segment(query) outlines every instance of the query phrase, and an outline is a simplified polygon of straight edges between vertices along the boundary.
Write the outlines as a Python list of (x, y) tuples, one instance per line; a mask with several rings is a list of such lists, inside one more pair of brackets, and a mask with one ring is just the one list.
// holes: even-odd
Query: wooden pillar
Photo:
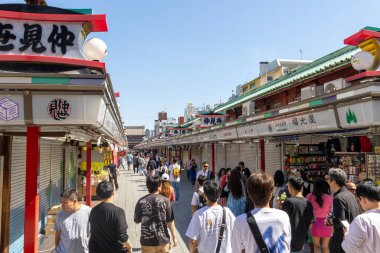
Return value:
[(211, 145), (211, 161), (212, 171), (215, 178), (216, 180), (215, 168), (216, 170), (215, 165), (215, 145), (213, 142)]
[(192, 159), (192, 149), (190, 145), (188, 153), (189, 151), (188, 155), (189, 153), (189, 159)]
[(261, 172), (265, 172), (265, 144), (264, 139), (260, 139), (259, 141), (260, 157), (260, 166)]
[(26, 169), (25, 192), (25, 199), (24, 222), (24, 253), (36, 253), (38, 250), (38, 230), (39, 208), (38, 181), (40, 157), (40, 127), (35, 126), (27, 127), (26, 159)]
[(91, 157), (92, 147), (92, 143), (90, 140), (88, 143), (87, 141), (86, 156), (86, 206), (87, 204), (90, 208), (91, 206), (91, 198), (92, 194), (91, 187), (92, 189), (91, 180), (92, 182), (91, 163), (92, 159)]

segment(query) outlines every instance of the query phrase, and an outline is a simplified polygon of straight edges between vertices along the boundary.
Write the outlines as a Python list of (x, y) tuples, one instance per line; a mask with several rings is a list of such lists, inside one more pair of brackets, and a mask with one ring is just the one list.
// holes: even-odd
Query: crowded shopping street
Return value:
[(283, 0), (277, 1), (179, 0), (175, 1), (155, 0), (75, 0), (0, 0), (0, 253), (380, 253), (380, 24), (378, 16), (380, 2)]

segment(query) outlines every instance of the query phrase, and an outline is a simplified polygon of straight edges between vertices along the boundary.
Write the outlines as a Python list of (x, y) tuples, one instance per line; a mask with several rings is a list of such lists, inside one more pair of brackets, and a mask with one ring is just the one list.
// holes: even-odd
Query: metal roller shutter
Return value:
[(240, 144), (240, 159), (245, 163), (245, 167), (249, 168), (251, 172), (251, 173), (259, 171), (258, 170), (258, 160), (259, 162), (258, 155), (258, 144), (253, 142), (252, 143), (248, 143)]
[(76, 189), (77, 187), (76, 183), (77, 179), (77, 162), (78, 152), (77, 147), (69, 147), (65, 149), (65, 176), (64, 189), (71, 189), (69, 188)]
[(191, 151), (192, 153), (192, 157), (195, 161), (198, 166), (198, 169), (200, 169), (201, 163), (201, 151), (199, 146), (193, 146)]
[(9, 252), (22, 252), (24, 243), (24, 216), (25, 194), (25, 187), (26, 169), (25, 165), (26, 155), (26, 138), (22, 137), (13, 137), (12, 146), (11, 169), (11, 182), (10, 225)]
[(182, 157), (183, 165), (185, 166), (187, 159), (188, 161), (189, 156), (189, 152), (186, 150), (182, 150)]
[(50, 207), (54, 205), (56, 205), (60, 203), (60, 196), (63, 189), (63, 152), (62, 143), (56, 143), (51, 145), (51, 200)]
[(50, 206), (51, 192), (51, 163), (50, 159), (51, 151), (51, 144), (45, 142), (41, 139), (40, 148), (40, 160), (39, 183), (39, 194), (40, 198), (39, 209), (39, 231), (46, 226), (46, 219), (48, 210)]
[(226, 153), (227, 157), (226, 162), (226, 167), (233, 169), (239, 165), (237, 164), (241, 161), (240, 156), (240, 145), (231, 143), (232, 144), (227, 144), (226, 149)]
[(216, 143), (215, 147), (215, 151), (216, 171), (218, 171), (222, 168), (226, 168), (226, 155), (225, 150), (226, 152), (226, 147), (223, 145), (219, 144), (217, 145)]
[(203, 145), (202, 150), (201, 163), (206, 162), (208, 162), (211, 169), (211, 160), (212, 162), (211, 153), (211, 144), (208, 144), (204, 146)]
[(281, 149), (280, 144), (279, 146), (277, 142), (272, 142), (268, 143), (265, 143), (265, 163), (266, 173), (270, 174), (273, 176), (276, 170), (281, 170)]

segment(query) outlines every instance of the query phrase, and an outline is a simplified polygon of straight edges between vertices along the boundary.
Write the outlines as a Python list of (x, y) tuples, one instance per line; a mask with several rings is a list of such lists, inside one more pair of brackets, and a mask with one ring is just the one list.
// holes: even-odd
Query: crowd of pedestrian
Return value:
[[(136, 224), (141, 224), (141, 233), (140, 240), (142, 252), (169, 252), (171, 247), (177, 245), (175, 229), (173, 204), (178, 203), (180, 196), (181, 171), (186, 169), (186, 177), (194, 186), (194, 191), (191, 201), (192, 218), (186, 232), (191, 253), (198, 253), (283, 252), (303, 252), (306, 243), (311, 245), (313, 253), (368, 252), (380, 252), (380, 187), (370, 180), (366, 180), (357, 184), (347, 181), (347, 175), (343, 170), (332, 167), (327, 175), (310, 180), (297, 171), (289, 171), (286, 176), (280, 169), (273, 176), (263, 173), (253, 173), (241, 162), (233, 169), (222, 167), (215, 177), (207, 162), (203, 162), (199, 170), (194, 159), (188, 159), (182, 169), (182, 162), (175, 158), (169, 162), (162, 156), (151, 154), (136, 154), (126, 155), (127, 168), (146, 177), (147, 195), (138, 200), (135, 207), (134, 220)], [(102, 202), (92, 209), (78, 202), (78, 196), (75, 190), (64, 191), (61, 201), (63, 210), (56, 215), (56, 252), (133, 252), (127, 231), (128, 227), (124, 210), (112, 204), (114, 193), (118, 188), (118, 168), (112, 164), (108, 166), (109, 180), (100, 183), (95, 191)]]

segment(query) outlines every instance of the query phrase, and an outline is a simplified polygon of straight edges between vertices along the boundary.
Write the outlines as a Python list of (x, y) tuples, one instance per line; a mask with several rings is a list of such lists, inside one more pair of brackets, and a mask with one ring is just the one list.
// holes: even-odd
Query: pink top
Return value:
[(324, 194), (322, 195), (323, 203), (322, 207), (317, 203), (316, 198), (314, 194), (311, 193), (307, 195), (306, 198), (312, 205), (315, 218), (327, 218), (328, 215), (331, 210), (332, 205), (333, 201), (333, 197), (327, 194)]

